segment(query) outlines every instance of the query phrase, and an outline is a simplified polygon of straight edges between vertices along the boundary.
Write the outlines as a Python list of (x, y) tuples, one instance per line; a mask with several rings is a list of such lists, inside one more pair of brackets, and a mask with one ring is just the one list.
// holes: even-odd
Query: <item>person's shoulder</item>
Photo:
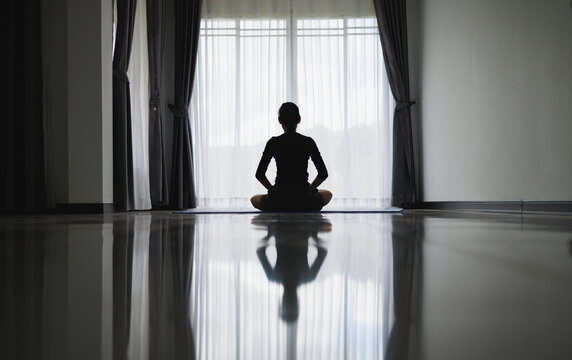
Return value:
[(297, 137), (302, 139), (306, 141), (313, 141), (311, 142), (315, 141), (309, 136), (307, 136), (303, 134), (297, 132), (295, 133)]
[(302, 139), (304, 143), (308, 144), (309, 145), (316, 145), (316, 143), (312, 137), (303, 135), (304, 134), (296, 133), (299, 135), (300, 139)]
[(266, 142), (265, 149), (268, 150), (269, 150), (276, 147), (277, 139), (277, 137), (272, 137)]

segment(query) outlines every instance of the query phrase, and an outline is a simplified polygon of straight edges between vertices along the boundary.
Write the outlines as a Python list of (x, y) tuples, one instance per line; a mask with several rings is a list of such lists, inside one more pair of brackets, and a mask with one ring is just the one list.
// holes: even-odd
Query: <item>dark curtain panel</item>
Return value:
[(42, 95), (41, 13), (41, 0), (22, 1), (18, 0), (8, 0), (3, 2), (0, 20), (3, 39), (2, 49), (0, 55), (3, 80), (4, 95), (0, 97), (1, 120), (0, 141), (0, 213), (31, 212), (45, 210), (47, 205), (44, 152), (44, 139)]
[(392, 93), (396, 101), (396, 106), (394, 114), (393, 155), (392, 204), (397, 206), (412, 207), (416, 202), (413, 144), (410, 109), (414, 102), (410, 100), (407, 29), (406, 0), (374, 0), (375, 7), (385, 64)]
[(202, 0), (175, 0), (175, 89), (174, 104), (168, 105), (174, 115), (173, 142), (170, 197), (168, 206), (173, 209), (183, 209), (196, 207), (196, 202), (193, 175), (193, 158), (190, 125), (188, 121), (188, 107), (191, 97), (194, 78), (200, 30), (200, 21)]
[(127, 360), (127, 353), (129, 340), (131, 313), (132, 279), (133, 250), (134, 234), (134, 220), (131, 216), (123, 219), (118, 219), (113, 222), (113, 252), (112, 256), (113, 270), (113, 360)]
[(164, 50), (165, 0), (147, 0), (146, 4), (147, 8), (147, 30), (149, 62), (149, 83), (151, 95), (150, 99), (149, 120), (149, 168), (150, 190), (151, 202), (154, 207), (168, 204), (168, 192), (166, 166), (164, 150), (163, 121), (161, 114), (161, 96), (160, 91), (162, 74), (163, 56)]
[(117, 8), (116, 34), (115, 47), (113, 59), (113, 162), (114, 205), (116, 210), (125, 211), (133, 210), (134, 205), (133, 168), (132, 138), (130, 96), (130, 87), (127, 72), (132, 45), (136, 6), (136, 0), (116, 0)]

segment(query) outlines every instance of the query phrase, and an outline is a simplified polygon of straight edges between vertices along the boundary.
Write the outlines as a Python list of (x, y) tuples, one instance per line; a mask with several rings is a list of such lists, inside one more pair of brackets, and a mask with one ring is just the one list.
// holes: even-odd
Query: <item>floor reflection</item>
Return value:
[(332, 221), (319, 214), (263, 214), (252, 218), (248, 227), (238, 218), (228, 218), (223, 229), (215, 217), (200, 218), (197, 223), (195, 262), (191, 308), (195, 310), (193, 321), (196, 337), (197, 357), (201, 359), (236, 358), (261, 359), (285, 359), (308, 358), (316, 359), (349, 358), (382, 359), (393, 318), (391, 236), (391, 218), (383, 216), (372, 217), (374, 227), (348, 221), (334, 226)]
[(570, 242), (572, 227), (569, 217), (526, 216), (432, 212), (414, 212), (401, 215), (365, 214), (320, 214), (192, 215), (177, 216), (167, 213), (138, 213), (91, 216), (0, 217), (0, 359), (14, 359), (253, 359), (501, 359), (570, 358), (569, 335), (572, 331)]
[(194, 218), (153, 218), (147, 217), (114, 220), (113, 248), (113, 359), (195, 359), (195, 347), (189, 307), (192, 282), (193, 256), (195, 229)]
[[(297, 322), (299, 315), (298, 287), (315, 280), (326, 257), (327, 253), (323, 240), (318, 236), (320, 232), (330, 232), (332, 228), (332, 223), (319, 214), (313, 214), (302, 217), (293, 216), (277, 222), (274, 215), (262, 214), (255, 217), (252, 221), (253, 225), (266, 230), (266, 235), (261, 239), (261, 243), (256, 252), (268, 280), (280, 284), (283, 289), (281, 302), (279, 306), (279, 317), (287, 323), (286, 338), (286, 359), (296, 359), (297, 353)], [(266, 251), (273, 246), (276, 254), (276, 260), (274, 266), (270, 262)], [(314, 259), (308, 260), (309, 247), (316, 247), (317, 254)]]
[[(283, 288), (282, 299), (279, 312), (281, 319), (287, 322), (297, 321), (299, 314), (299, 304), (297, 290), (300, 285), (313, 281), (316, 277), (327, 255), (327, 251), (318, 235), (321, 232), (330, 232), (332, 225), (327, 219), (318, 214), (312, 214), (304, 218), (298, 219), (293, 217), (284, 221), (276, 222), (273, 215), (262, 214), (252, 219), (252, 224), (263, 227), (267, 230), (267, 235), (261, 239), (262, 244), (256, 252), (268, 280), (281, 284)], [(274, 266), (270, 264), (266, 251), (271, 244), (273, 238), (276, 255), (276, 261)], [(311, 264), (308, 263), (308, 252), (309, 246), (315, 246), (318, 254)]]
[[(421, 240), (423, 223), (422, 218), (413, 218), (393, 217), (392, 222), (393, 270), (393, 292), (395, 308), (394, 314), (395, 320), (391, 330), (385, 355), (385, 360), (399, 360), (404, 359), (415, 358), (419, 355), (410, 356), (410, 329), (413, 301), (414, 282), (420, 280), (415, 278), (415, 270), (419, 265), (418, 263), (419, 259), (416, 255), (416, 249), (419, 245)], [(419, 292), (415, 295), (419, 296)]]
[(44, 224), (41, 226), (26, 228), (15, 226), (9, 226), (3, 229), (0, 243), (0, 357), (10, 359), (41, 359), (45, 349), (42, 335), (44, 330), (46, 313), (44, 304), (46, 297), (46, 281), (47, 243), (48, 226)]
[(334, 227), (331, 221), (320, 215), (226, 216), (182, 216), (142, 214), (125, 214), (108, 217), (45, 217), (32, 221), (0, 222), (1, 290), (1, 353), (3, 359), (209, 359), (382, 358), (393, 319), (391, 236), (390, 217), (376, 217), (374, 227), (345, 221)]

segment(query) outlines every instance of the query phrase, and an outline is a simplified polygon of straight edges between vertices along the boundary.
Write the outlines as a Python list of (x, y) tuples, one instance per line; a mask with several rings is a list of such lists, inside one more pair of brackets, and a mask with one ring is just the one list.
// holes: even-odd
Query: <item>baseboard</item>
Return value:
[(113, 204), (101, 203), (74, 203), (70, 204), (57, 204), (55, 211), (56, 213), (65, 214), (101, 214), (114, 212), (114, 208)]
[(572, 201), (523, 201), (523, 211), (526, 212), (572, 212)]
[(433, 201), (429, 202), (420, 202), (416, 208), (421, 209), (448, 210), (459, 210), (482, 211), (512, 212), (521, 213), (531, 212), (568, 213), (572, 213), (572, 201)]

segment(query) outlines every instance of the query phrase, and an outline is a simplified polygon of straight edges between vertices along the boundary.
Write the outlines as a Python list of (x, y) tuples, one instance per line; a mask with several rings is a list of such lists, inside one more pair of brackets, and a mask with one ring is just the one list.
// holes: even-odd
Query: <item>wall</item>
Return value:
[(68, 132), (68, 157), (69, 167), (68, 171), (69, 189), (69, 203), (93, 203), (112, 202), (111, 188), (109, 182), (112, 167), (112, 154), (107, 150), (112, 147), (111, 130), (112, 109), (111, 104), (111, 66), (112, 10), (110, 1), (68, 0), (68, 7)]
[(45, 67), (48, 71), (45, 77), (47, 92), (46, 104), (48, 117), (47, 130), (53, 198), (56, 204), (113, 203), (112, 152), (112, 2), (105, 0), (96, 1), (80, 0), (53, 0), (43, 2), (45, 28), (50, 33), (44, 37), (48, 44), (43, 48)]
[(47, 127), (46, 140), (48, 149), (48, 189), (52, 190), (50, 201), (57, 203), (68, 203), (68, 166), (67, 155), (68, 151), (67, 126), (67, 45), (67, 0), (42, 1), (43, 39), (44, 85), (47, 90), (45, 94), (45, 113), (49, 126)]
[(572, 69), (572, 5), (569, 0), (420, 0), (420, 28), (419, 103), (421, 128), (420, 163), (422, 170), (422, 192), (424, 201), (572, 200)]

